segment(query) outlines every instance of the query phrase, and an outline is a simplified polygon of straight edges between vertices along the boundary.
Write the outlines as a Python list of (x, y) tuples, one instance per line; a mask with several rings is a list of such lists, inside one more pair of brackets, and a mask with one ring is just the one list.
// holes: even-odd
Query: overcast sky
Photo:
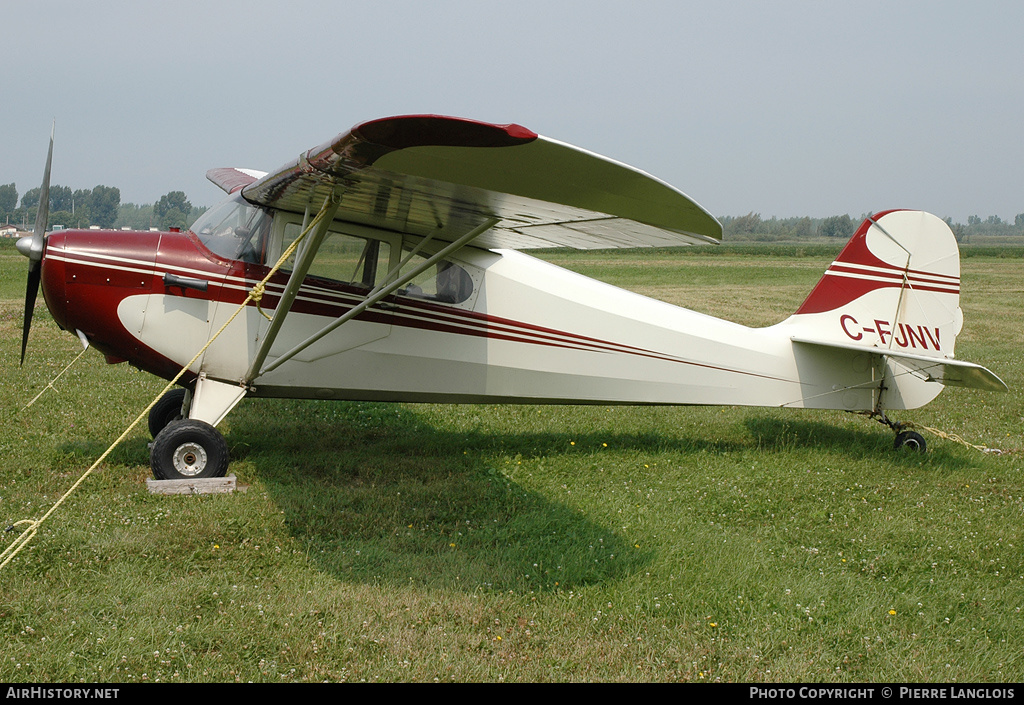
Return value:
[(415, 2), (387, 1), (108, 2), (0, 0), (0, 95), (0, 183), (16, 182), (19, 194), (39, 185), (52, 119), (57, 119), (52, 182), (74, 188), (118, 186), (124, 202), (151, 203), (170, 190), (184, 190), (194, 205), (211, 205), (223, 194), (204, 178), (208, 168), (231, 166), (270, 171), (359, 122), (389, 115), (432, 112), (523, 126), (646, 170), (684, 191), (717, 216), (758, 212), (764, 217), (852, 215), (897, 207), (922, 208), (964, 223), (969, 215), (1013, 217), (1024, 209), (1024, 3), (1017, 1), (752, 2), (450, 1)]

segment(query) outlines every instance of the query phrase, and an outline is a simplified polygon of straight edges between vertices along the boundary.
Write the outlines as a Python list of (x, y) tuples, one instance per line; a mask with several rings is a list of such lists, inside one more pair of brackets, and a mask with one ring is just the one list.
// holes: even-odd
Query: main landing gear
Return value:
[(152, 470), (157, 480), (189, 479), (222, 477), (226, 474), (229, 458), (228, 448), (225, 439), (213, 426), (203, 421), (187, 418), (187, 407), (191, 395), (185, 389), (174, 389), (164, 395), (152, 408), (149, 415), (149, 428), (154, 437), (154, 442), (150, 445)]
[(183, 419), (183, 411), (188, 400), (189, 392), (183, 388), (177, 388), (169, 391), (162, 396), (150, 410), (148, 418), (148, 425), (151, 436), (155, 438), (170, 422)]

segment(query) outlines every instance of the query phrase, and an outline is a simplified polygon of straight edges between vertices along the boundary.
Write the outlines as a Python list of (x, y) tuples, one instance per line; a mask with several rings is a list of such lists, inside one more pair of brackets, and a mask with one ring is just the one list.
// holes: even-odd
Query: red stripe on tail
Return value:
[(894, 211), (884, 211), (869, 218), (864, 221), (798, 310), (796, 314), (814, 314), (839, 309), (871, 291), (882, 288), (899, 288), (905, 285), (916, 290), (944, 293), (959, 294), (959, 280), (953, 277), (900, 267), (884, 261), (871, 252), (867, 243), (867, 234), (873, 224), (883, 216)]

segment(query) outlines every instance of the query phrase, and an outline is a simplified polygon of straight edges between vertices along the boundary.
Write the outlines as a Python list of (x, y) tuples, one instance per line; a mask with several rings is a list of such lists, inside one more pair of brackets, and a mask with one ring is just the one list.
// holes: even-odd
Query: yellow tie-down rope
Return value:
[(943, 438), (982, 452), (997, 455), (1007, 454), (1010, 451), (1006, 451), (996, 448), (991, 448), (987, 446), (971, 443), (956, 434), (944, 432), (938, 429), (910, 422), (900, 422), (901, 428), (914, 428), (927, 431), (938, 437)]
[(948, 433), (938, 429), (908, 421), (896, 422), (890, 421), (883, 412), (875, 411), (855, 412), (856, 413), (874, 419), (887, 426), (897, 433), (912, 429), (919, 429), (930, 433), (940, 438), (952, 441), (984, 453), (999, 455), (1008, 454), (1012, 451), (1007, 451), (982, 445), (971, 443), (956, 434)]
[(109, 455), (112, 451), (126, 439), (129, 434), (148, 413), (161, 397), (171, 389), (185, 373), (205, 352), (214, 341), (232, 322), (251, 301), (258, 301), (263, 295), (267, 282), (283, 265), (289, 259), (305, 236), (317, 226), (327, 213), (330, 202), (329, 198), (317, 215), (294, 241), (285, 250), (277, 262), (262, 280), (249, 293), (247, 297), (221, 327), (148, 405), (125, 430), (82, 475), (53, 505), (39, 520), (28, 519), (20, 520), (8, 527), (7, 531), (11, 531), (20, 526), (27, 525), (20, 535), (0, 554), (0, 571), (4, 568), (36, 534), (41, 526)]
[(53, 385), (63, 375), (84, 355), (88, 348), (85, 348), (58, 374), (29, 402), (21, 409), (19, 413), (23, 412), (33, 405), (48, 389), (53, 389), (56, 393), (57, 389)]

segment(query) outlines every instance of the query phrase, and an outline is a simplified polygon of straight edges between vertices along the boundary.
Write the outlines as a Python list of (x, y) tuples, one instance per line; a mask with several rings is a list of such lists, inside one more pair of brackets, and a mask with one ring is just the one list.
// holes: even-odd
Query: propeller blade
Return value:
[[(26, 292), (20, 365), (24, 362), (31, 323), (41, 278), (41, 267), (45, 242), (45, 232), (48, 221), (50, 180), (55, 124), (52, 127), (48, 153), (43, 178), (33, 235), (28, 243), (24, 242), (27, 237), (18, 242), (18, 249), (29, 258), (29, 269)], [(27, 243), (28, 247), (23, 249)]]
[(55, 124), (51, 127), (51, 135), (46, 163), (40, 191), (40, 195), (32, 242), (32, 259), (37, 261), (41, 260), (45, 233), (48, 222), (50, 178)]
[(30, 262), (26, 292), (23, 331), (21, 353), (21, 360), (20, 364), (23, 365), (25, 357), (30, 327), (40, 282), (41, 274), (41, 264), (38, 262)]

